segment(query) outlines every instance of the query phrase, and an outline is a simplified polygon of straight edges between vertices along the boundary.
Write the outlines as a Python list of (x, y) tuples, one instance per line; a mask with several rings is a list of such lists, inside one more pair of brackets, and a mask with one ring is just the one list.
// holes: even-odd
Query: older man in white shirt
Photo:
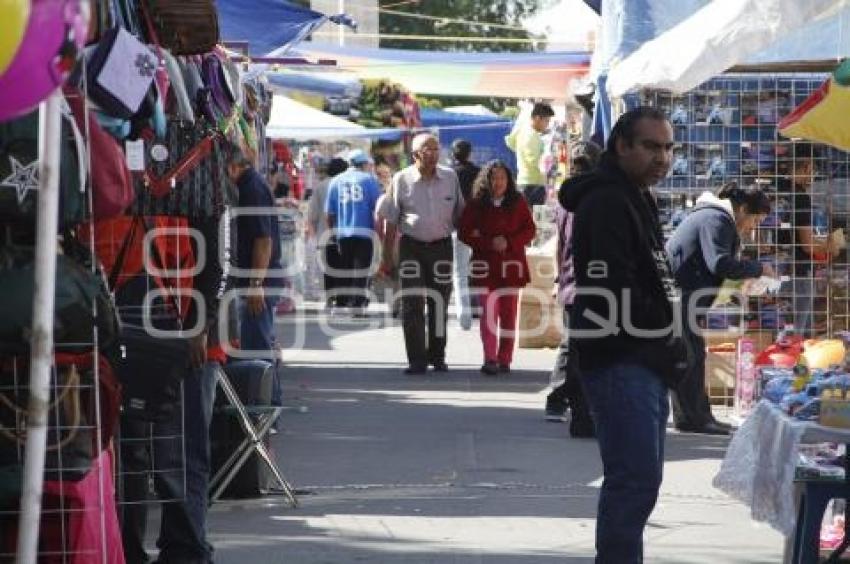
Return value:
[[(430, 363), (436, 372), (448, 372), (445, 357), (447, 309), (452, 289), (453, 246), (451, 237), (463, 211), (464, 201), (456, 173), (451, 169), (438, 164), (440, 145), (435, 135), (426, 133), (416, 136), (411, 144), (415, 163), (394, 175), (392, 189), (379, 212), (389, 222), (384, 241), (392, 242), (397, 228), (402, 233), (399, 251), (399, 274), (402, 290), (402, 322), (409, 365), (405, 372), (409, 374), (425, 374)], [(427, 305), (428, 316), (426, 336), (425, 310)]]

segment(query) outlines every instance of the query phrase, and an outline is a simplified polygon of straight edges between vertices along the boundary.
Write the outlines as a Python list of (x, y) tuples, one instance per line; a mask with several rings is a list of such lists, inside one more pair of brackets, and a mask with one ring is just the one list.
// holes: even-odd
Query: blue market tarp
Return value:
[(222, 41), (248, 41), (250, 54), (256, 56), (269, 54), (282, 55), (327, 21), (342, 23), (351, 27), (355, 24), (343, 15), (329, 17), (324, 14), (305, 8), (284, 0), (216, 0)]
[(504, 161), (515, 171), (515, 154), (506, 147), (504, 139), (510, 132), (513, 124), (511, 120), (497, 116), (457, 113), (433, 109), (422, 109), (420, 113), (423, 128), (437, 128), (441, 146), (447, 151), (455, 139), (464, 139), (470, 142), (473, 147), (472, 160), (480, 165), (490, 160), (497, 159)]
[(362, 90), (362, 84), (355, 76), (326, 72), (301, 72), (285, 71), (279, 72), (269, 71), (264, 74), (271, 85), (281, 88), (321, 94), (328, 96), (343, 96), (358, 97)]

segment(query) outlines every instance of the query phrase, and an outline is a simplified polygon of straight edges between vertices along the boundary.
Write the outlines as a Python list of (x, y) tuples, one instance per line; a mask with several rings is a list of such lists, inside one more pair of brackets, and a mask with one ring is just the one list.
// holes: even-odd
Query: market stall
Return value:
[[(180, 398), (198, 387), (195, 379), (184, 383), (188, 338), (185, 331), (209, 328), (207, 313), (216, 313), (231, 241), (218, 235), (226, 210), (237, 202), (225, 161), (225, 151), (235, 144), (263, 175), (271, 161), (266, 132), (272, 109), (272, 95), (261, 75), (247, 75), (219, 45), (219, 19), (213, 2), (197, 2), (191, 10), (147, 2), (89, 3), (46, 0), (0, 8), (4, 40), (0, 44), (0, 219), (4, 234), (0, 278), (7, 289), (0, 332), (0, 531), (0, 555), (27, 563), (48, 557), (68, 562), (124, 562), (116, 502), (132, 513), (148, 505), (148, 473), (156, 478), (160, 501), (180, 502), (195, 494), (197, 506), (206, 506), (205, 484), (191, 483), (182, 443), (201, 444), (209, 439), (206, 428), (191, 425), (166, 431), (161, 422), (178, 420), (202, 421)], [(207, 365), (219, 365), (218, 382), (226, 381), (228, 333), (219, 344), (208, 349)], [(255, 442), (266, 438), (243, 417), (242, 425)], [(211, 448), (226, 458), (232, 446), (219, 439)], [(203, 296), (207, 309), (195, 305), (189, 296)], [(157, 451), (137, 457), (139, 444)], [(179, 441), (181, 449), (158, 446)], [(238, 408), (239, 396), (227, 400)], [(37, 104), (50, 96), (41, 112)], [(193, 242), (201, 234), (206, 245)]]
[[(740, 186), (759, 186), (770, 196), (773, 213), (745, 239), (743, 254), (775, 267), (780, 278), (777, 291), (759, 297), (742, 291), (731, 307), (717, 307), (706, 314), (706, 382), (715, 401), (735, 406), (733, 414), (743, 424), (733, 439), (715, 485), (752, 507), (754, 519), (767, 521), (789, 538), (788, 562), (817, 562), (818, 548), (846, 548), (843, 501), (823, 515), (827, 502), (813, 501), (828, 492), (829, 498), (847, 498), (844, 445), (847, 439), (845, 347), (839, 339), (846, 328), (848, 263), (844, 233), (848, 224), (848, 153), (822, 144), (825, 136), (801, 135), (817, 142), (810, 145), (797, 138), (806, 127), (806, 112), (816, 115), (828, 89), (824, 83), (846, 49), (840, 29), (848, 15), (844, 6), (814, 2), (801, 6), (780, 2), (740, 2), (733, 7), (721, 2), (670, 3), (649, 1), (653, 8), (666, 7), (664, 19), (656, 8), (640, 13), (632, 3), (611, 2), (601, 10), (625, 8), (627, 24), (601, 41), (598, 66), (605, 93), (622, 97), (614, 106), (652, 105), (665, 111), (674, 126), (675, 142), (671, 175), (658, 186), (660, 207), (669, 232), (690, 210), (700, 193), (734, 179)], [(813, 245), (828, 241), (835, 254), (802, 253), (796, 235), (804, 225), (813, 232)], [(797, 197), (801, 185), (809, 199)], [(796, 18), (802, 9), (809, 17)]]

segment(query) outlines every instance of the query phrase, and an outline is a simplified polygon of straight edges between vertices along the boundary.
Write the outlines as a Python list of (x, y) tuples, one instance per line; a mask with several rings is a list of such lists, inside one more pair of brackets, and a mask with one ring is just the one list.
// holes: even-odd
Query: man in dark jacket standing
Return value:
[(673, 385), (686, 365), (682, 341), (674, 338), (674, 286), (664, 250), (655, 202), (649, 188), (667, 175), (672, 161), (673, 129), (664, 114), (655, 108), (639, 108), (629, 111), (620, 118), (613, 129), (600, 164), (593, 172), (572, 178), (563, 185), (559, 194), (562, 205), (574, 214), (573, 251), (576, 291), (570, 328), (578, 353), (582, 382), (593, 416), (605, 475), (598, 505), (596, 537), (597, 564), (637, 564), (643, 562), (643, 531), (655, 505), (662, 480), (666, 424), (669, 412), (668, 385)]

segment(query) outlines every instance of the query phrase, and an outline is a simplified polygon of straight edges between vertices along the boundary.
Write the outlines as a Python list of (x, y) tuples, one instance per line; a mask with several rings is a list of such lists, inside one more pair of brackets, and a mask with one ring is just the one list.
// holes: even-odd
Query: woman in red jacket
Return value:
[(519, 289), (531, 281), (524, 248), (535, 237), (535, 226), (527, 204), (517, 190), (513, 176), (506, 164), (500, 161), (491, 161), (480, 171), (473, 188), (473, 197), (465, 209), (460, 222), (459, 238), (473, 249), (471, 268), (472, 286), (482, 295), (483, 313), (479, 323), (484, 352), (484, 364), (480, 370), (487, 375), (510, 372), (515, 339)]

